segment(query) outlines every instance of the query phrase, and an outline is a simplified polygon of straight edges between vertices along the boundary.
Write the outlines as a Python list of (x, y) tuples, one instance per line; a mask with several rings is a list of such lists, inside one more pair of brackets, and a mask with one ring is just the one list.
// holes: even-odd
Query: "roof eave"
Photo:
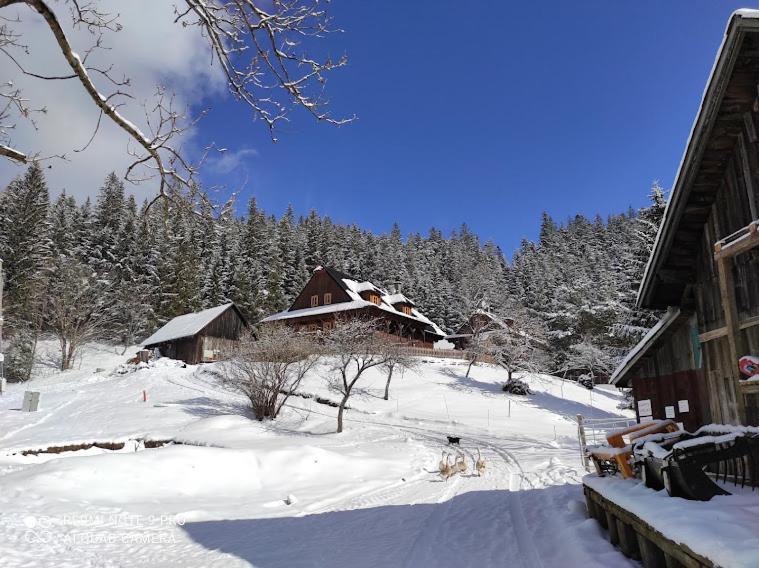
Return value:
[(639, 308), (664, 307), (656, 302), (654, 297), (657, 281), (656, 274), (670, 249), (690, 191), (690, 183), (699, 165), (704, 146), (712, 129), (744, 36), (747, 30), (759, 31), (759, 20), (755, 15), (751, 16), (748, 12), (739, 10), (732, 15), (728, 25), (705, 89), (699, 109), (690, 132), (684, 153), (676, 175), (671, 195), (638, 291), (636, 302)]

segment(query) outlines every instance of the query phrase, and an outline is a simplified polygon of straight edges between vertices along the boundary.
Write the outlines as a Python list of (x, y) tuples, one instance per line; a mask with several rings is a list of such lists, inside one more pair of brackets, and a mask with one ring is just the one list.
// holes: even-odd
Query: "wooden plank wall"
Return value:
[[(734, 150), (727, 164), (714, 201), (703, 229), (696, 261), (696, 276), (692, 291), (696, 306), (699, 331), (703, 333), (726, 326), (714, 253), (714, 243), (746, 226), (756, 218), (759, 199), (759, 185), (756, 181), (758, 153), (755, 134), (750, 133), (756, 120), (756, 113), (747, 113), (744, 131), (736, 137)], [(735, 387), (737, 361), (732, 360), (727, 337), (720, 337), (703, 343), (706, 382), (710, 393), (709, 402), (710, 412), (714, 421), (734, 424), (739, 421)], [(739, 322), (759, 315), (759, 250), (755, 249), (736, 256), (732, 265)], [(759, 329), (755, 327), (740, 331), (750, 353), (759, 354)], [(747, 415), (754, 416), (759, 414), (756, 396), (747, 396)]]
[[(687, 370), (657, 377), (649, 378), (635, 377), (632, 382), (635, 401), (636, 414), (639, 400), (651, 400), (653, 419), (666, 419), (665, 407), (669, 406), (674, 407), (675, 413), (674, 420), (683, 423), (685, 429), (692, 432), (709, 421), (708, 397), (702, 371), (696, 370)], [(689, 408), (687, 412), (680, 412), (678, 402), (687, 399)], [(639, 421), (641, 416), (636, 416)]]

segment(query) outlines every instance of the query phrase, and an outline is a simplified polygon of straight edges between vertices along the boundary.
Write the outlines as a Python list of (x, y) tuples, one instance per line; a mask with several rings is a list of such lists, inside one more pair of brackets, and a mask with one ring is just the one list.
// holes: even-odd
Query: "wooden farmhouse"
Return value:
[(329, 330), (333, 327), (335, 320), (339, 315), (362, 316), (374, 318), (381, 322), (381, 331), (394, 336), (417, 347), (432, 348), (434, 342), (444, 338), (445, 334), (438, 326), (418, 311), (413, 301), (400, 293), (391, 294), (369, 282), (359, 282), (340, 272), (330, 268), (319, 266), (314, 271), (312, 276), (288, 310), (270, 316), (264, 319), (264, 323), (283, 322), (302, 330), (309, 331)]
[(612, 382), (619, 386), (632, 386), (639, 420), (671, 417), (691, 429), (708, 422), (759, 424), (759, 380), (741, 376), (738, 363), (742, 356), (759, 353), (759, 209), (759, 20), (749, 12), (737, 11), (731, 19), (711, 75), (676, 178), (662, 224), (639, 291), (638, 306), (667, 311), (657, 326), (634, 348), (613, 375)]
[(189, 364), (218, 361), (240, 336), (241, 332), (248, 324), (237, 307), (232, 302), (223, 305), (173, 318), (141, 344), (147, 349), (158, 349), (162, 356), (184, 361)]

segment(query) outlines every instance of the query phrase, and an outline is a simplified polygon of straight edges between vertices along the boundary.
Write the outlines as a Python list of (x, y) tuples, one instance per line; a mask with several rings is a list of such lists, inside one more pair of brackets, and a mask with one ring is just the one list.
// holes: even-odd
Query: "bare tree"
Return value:
[(54, 334), (60, 343), (61, 355), (61, 370), (70, 369), (78, 351), (85, 343), (101, 336), (112, 321), (112, 313), (106, 302), (103, 285), (96, 280), (91, 268), (71, 257), (61, 256), (54, 260), (51, 267), (48, 287), (42, 312), (44, 329)]
[(584, 338), (581, 342), (571, 346), (569, 352), (565, 365), (568, 370), (583, 370), (590, 382), (584, 386), (588, 388), (592, 388), (598, 375), (608, 377), (614, 369), (614, 363), (609, 354), (592, 343), (588, 338)]
[(225, 385), (243, 394), (249, 399), (255, 416), (258, 420), (275, 419), (291, 394), (297, 391), (302, 380), (317, 362), (318, 358), (316, 345), (309, 336), (284, 325), (266, 325), (242, 337), (230, 358), (222, 367), (222, 377)]
[(467, 379), (474, 364), (484, 355), (489, 354), (488, 338), (489, 333), (500, 328), (500, 324), (494, 320), (491, 316), (482, 309), (478, 309), (471, 313), (467, 324), (471, 334), (466, 347), (465, 353), (469, 362), (465, 376)]
[(547, 364), (546, 357), (547, 344), (546, 344), (543, 326), (537, 318), (532, 317), (524, 308), (514, 307), (509, 311), (509, 325), (487, 333), (484, 339), (486, 350), (495, 362), (507, 370), (509, 380), (511, 380), (514, 372), (539, 372), (545, 369)]
[[(185, 110), (176, 108), (174, 95), (157, 86), (154, 101), (144, 105), (144, 127), (138, 127), (135, 118), (126, 117), (125, 104), (134, 97), (129, 79), (112, 65), (96, 63), (94, 54), (107, 50), (107, 36), (121, 30), (118, 14), (107, 13), (99, 0), (63, 0), (54, 5), (67, 7), (73, 28), (86, 30), (92, 38), (89, 45), (74, 47), (64, 28), (64, 22), (49, 0), (0, 0), (0, 53), (25, 76), (42, 81), (74, 81), (80, 84), (100, 114), (91, 139), (83, 149), (92, 143), (103, 120), (111, 121), (126, 133), (133, 143), (129, 151), (133, 161), (126, 171), (124, 179), (136, 183), (152, 178), (159, 180), (158, 198), (168, 196), (168, 186), (191, 189), (203, 156), (194, 162), (180, 149), (179, 139), (202, 115), (190, 117)], [(209, 62), (220, 67), (232, 96), (250, 110), (255, 118), (263, 121), (272, 132), (281, 121), (286, 121), (294, 108), (303, 108), (319, 121), (340, 125), (353, 119), (334, 118), (327, 110), (323, 89), (328, 72), (347, 64), (346, 58), (310, 57), (303, 46), (333, 31), (330, 18), (318, 0), (178, 0), (175, 5), (174, 24), (197, 29), (197, 33), (208, 42)], [(19, 164), (44, 158), (34, 151), (15, 147), (11, 137), (19, 119), (35, 121), (48, 110), (38, 107), (10, 81), (0, 87), (0, 155)], [(41, 17), (56, 43), (58, 56), (62, 56), (71, 72), (55, 76), (39, 74), (28, 68), (29, 47), (19, 30), (26, 15), (24, 7)], [(160, 38), (156, 38), (156, 50), (160, 44)]]
[(415, 368), (417, 364), (417, 359), (408, 353), (404, 348), (403, 344), (399, 342), (392, 342), (388, 341), (383, 346), (385, 357), (385, 362), (381, 365), (387, 374), (387, 379), (384, 394), (384, 400), (389, 400), (389, 393), (391, 381), (396, 370), (400, 370), (402, 373), (408, 370)]
[(325, 337), (325, 343), (328, 353), (331, 357), (330, 375), (328, 381), (329, 388), (342, 396), (338, 409), (337, 424), (337, 433), (343, 432), (343, 416), (345, 407), (359, 380), (367, 369), (385, 364), (388, 359), (387, 347), (379, 339), (376, 330), (378, 325), (376, 320), (353, 317), (345, 317), (336, 319), (334, 328)]

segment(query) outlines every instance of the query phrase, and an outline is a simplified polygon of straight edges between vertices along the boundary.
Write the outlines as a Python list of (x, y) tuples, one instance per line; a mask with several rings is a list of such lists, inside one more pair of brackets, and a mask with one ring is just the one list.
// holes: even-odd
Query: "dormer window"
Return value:
[(319, 299), (318, 295), (312, 295), (311, 298), (311, 307), (317, 307), (319, 304)]
[(400, 311), (405, 314), (408, 315), (412, 315), (412, 310), (411, 306), (407, 305), (400, 305)]
[(332, 294), (330, 293), (325, 293), (324, 296), (324, 305), (330, 305), (332, 302)]
[(370, 293), (369, 296), (369, 301), (377, 305), (380, 305), (381, 301), (381, 299), (379, 295)]

